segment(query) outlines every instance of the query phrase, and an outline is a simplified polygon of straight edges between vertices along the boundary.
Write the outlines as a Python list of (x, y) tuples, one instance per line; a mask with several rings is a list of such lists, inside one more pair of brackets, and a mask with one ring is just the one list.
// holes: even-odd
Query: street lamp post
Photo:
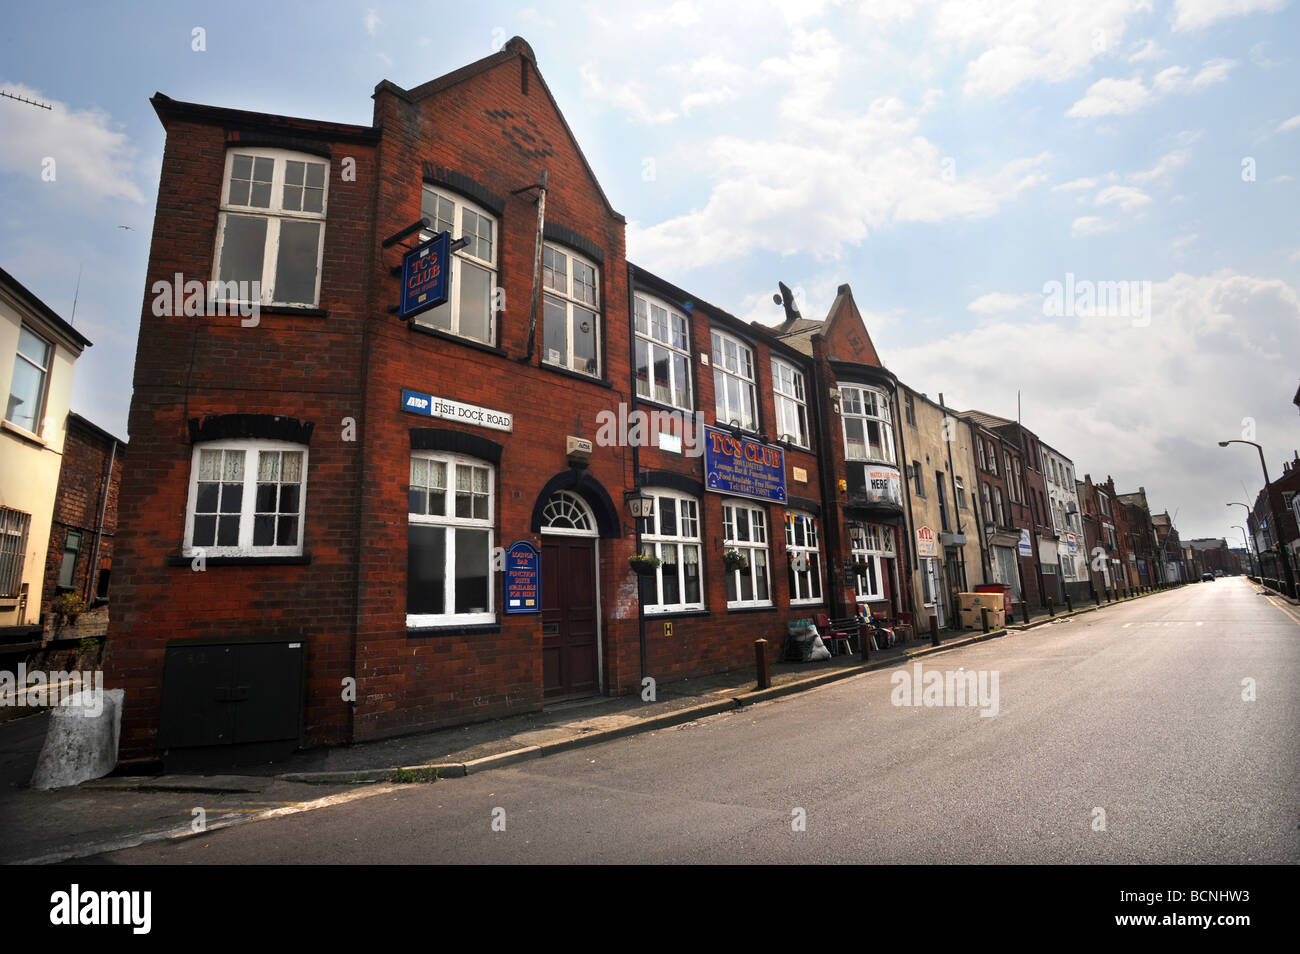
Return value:
[(1238, 525), (1232, 525), (1233, 528), (1242, 530), (1243, 536), (1243, 541), (1246, 545), (1246, 551), (1248, 562), (1248, 567), (1251, 576), (1256, 575), (1254, 569), (1253, 562), (1251, 557), (1249, 544), (1246, 529)]
[(1243, 443), (1255, 447), (1258, 453), (1264, 478), (1264, 492), (1267, 499), (1274, 526), (1274, 536), (1278, 550), (1279, 563), (1281, 563), (1285, 579), (1286, 595), (1293, 598), (1296, 592), (1295, 582), (1290, 563), (1285, 552), (1285, 543), (1282, 539), (1281, 532), (1282, 522), (1276, 508), (1273, 496), (1270, 492), (1270, 481), (1261, 445), (1251, 441), (1240, 440), (1218, 441), (1219, 446), (1225, 447), (1232, 443)]
[[(1248, 535), (1246, 530), (1242, 528), (1247, 551), (1248, 565), (1251, 571), (1250, 575), (1257, 575), (1254, 565)], [(1248, 504), (1240, 502), (1229, 502), (1226, 506), (1242, 506), (1246, 511), (1247, 526), (1249, 525), (1252, 512), (1251, 508)], [(1238, 528), (1237, 524), (1232, 527)]]

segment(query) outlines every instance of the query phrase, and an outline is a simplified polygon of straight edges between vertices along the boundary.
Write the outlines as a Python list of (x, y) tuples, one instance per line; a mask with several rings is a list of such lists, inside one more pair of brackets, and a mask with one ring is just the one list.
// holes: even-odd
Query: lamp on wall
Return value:
[(654, 515), (654, 496), (636, 489), (625, 494), (625, 501), (631, 516), (637, 519), (648, 518)]

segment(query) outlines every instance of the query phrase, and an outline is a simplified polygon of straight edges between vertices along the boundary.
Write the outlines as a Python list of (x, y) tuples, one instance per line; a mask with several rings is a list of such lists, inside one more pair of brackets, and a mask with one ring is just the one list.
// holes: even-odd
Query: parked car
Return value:
[(1201, 581), (1205, 581), (1214, 582), (1216, 578), (1214, 573), (1210, 572), (1204, 572), (1201, 577)]

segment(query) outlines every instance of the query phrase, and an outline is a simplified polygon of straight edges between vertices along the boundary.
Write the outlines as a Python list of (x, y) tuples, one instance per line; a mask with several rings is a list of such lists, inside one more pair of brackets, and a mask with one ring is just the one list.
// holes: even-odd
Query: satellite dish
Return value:
[(783, 300), (781, 294), (778, 293), (773, 295), (774, 304), (781, 305), (783, 304)]

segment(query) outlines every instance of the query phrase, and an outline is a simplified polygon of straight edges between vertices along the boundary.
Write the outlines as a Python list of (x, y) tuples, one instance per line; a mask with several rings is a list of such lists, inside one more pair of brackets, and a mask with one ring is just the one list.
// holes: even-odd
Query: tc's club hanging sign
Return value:
[(445, 303), (449, 296), (449, 273), (448, 269), (449, 233), (444, 231), (439, 233), (432, 239), (417, 246), (403, 255), (401, 272), (402, 286), (399, 317), (407, 319)]

